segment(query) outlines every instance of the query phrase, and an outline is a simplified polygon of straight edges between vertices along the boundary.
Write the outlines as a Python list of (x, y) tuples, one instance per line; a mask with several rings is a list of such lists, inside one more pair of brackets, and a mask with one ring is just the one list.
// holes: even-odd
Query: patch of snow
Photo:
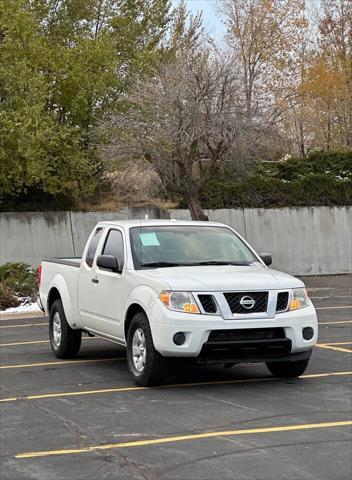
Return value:
[(29, 303), (23, 304), (17, 307), (12, 307), (5, 310), (6, 313), (20, 313), (35, 312), (39, 312), (41, 311), (37, 303), (36, 302), (33, 302)]

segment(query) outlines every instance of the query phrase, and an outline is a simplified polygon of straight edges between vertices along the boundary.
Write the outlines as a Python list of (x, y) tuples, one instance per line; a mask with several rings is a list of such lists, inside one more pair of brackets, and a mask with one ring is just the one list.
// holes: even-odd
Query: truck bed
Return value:
[(47, 310), (49, 292), (51, 287), (55, 287), (60, 293), (60, 295), (66, 307), (65, 310), (66, 315), (70, 324), (73, 324), (79, 317), (77, 305), (77, 293), (78, 283), (81, 261), (81, 257), (64, 257), (56, 258), (44, 258), (42, 262), (40, 296), (41, 302), (45, 309)]
[(82, 257), (49, 257), (51, 258), (47, 258), (43, 259), (43, 262), (53, 263), (71, 266), (79, 268), (81, 263)]

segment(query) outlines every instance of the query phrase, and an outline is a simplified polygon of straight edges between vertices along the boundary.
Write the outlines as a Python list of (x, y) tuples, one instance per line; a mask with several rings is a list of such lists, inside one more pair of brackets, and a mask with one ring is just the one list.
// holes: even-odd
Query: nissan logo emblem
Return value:
[(248, 296), (243, 296), (239, 302), (241, 306), (247, 309), (252, 309), (254, 306), (256, 302), (255, 301), (252, 297)]

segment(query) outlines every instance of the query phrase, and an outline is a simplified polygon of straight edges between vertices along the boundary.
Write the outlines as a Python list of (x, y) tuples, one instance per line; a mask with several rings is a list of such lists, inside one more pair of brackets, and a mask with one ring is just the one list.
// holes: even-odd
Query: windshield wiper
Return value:
[(157, 262), (141, 263), (142, 268), (143, 267), (149, 267), (153, 268), (153, 267), (157, 268), (162, 267), (168, 267), (185, 266), (189, 264), (172, 262), (162, 261), (158, 261), (160, 262)]
[(142, 267), (149, 267), (153, 268), (166, 267), (191, 266), (198, 266), (225, 265), (244, 266), (248, 266), (253, 262), (247, 261), (230, 261), (210, 260), (212, 261), (192, 262), (170, 262), (164, 261), (144, 263), (141, 264)]
[(217, 265), (226, 265), (243, 266), (247, 266), (251, 264), (253, 262), (249, 261), (230, 261), (232, 260), (226, 261), (216, 260), (213, 260), (209, 261), (205, 261), (192, 263), (192, 265), (198, 266)]

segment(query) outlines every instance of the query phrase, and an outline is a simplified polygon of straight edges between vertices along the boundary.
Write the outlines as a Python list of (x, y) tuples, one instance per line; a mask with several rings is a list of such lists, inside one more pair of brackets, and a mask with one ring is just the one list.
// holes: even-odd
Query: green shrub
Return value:
[(37, 276), (35, 271), (27, 264), (23, 262), (18, 263), (7, 263), (0, 266), (0, 311), (10, 307), (16, 307), (21, 303), (19, 299), (21, 297), (27, 298), (35, 302), (38, 290)]
[(20, 305), (21, 301), (15, 295), (13, 291), (5, 285), (3, 285), (0, 281), (0, 310), (4, 310), (11, 307), (16, 307)]
[(281, 162), (260, 164), (252, 171), (250, 175), (240, 180), (235, 177), (232, 172), (216, 172), (213, 177), (201, 191), (201, 199), (203, 208), (273, 208), (295, 206), (340, 206), (352, 204), (352, 150), (333, 152), (313, 152), (306, 159), (294, 158)]

